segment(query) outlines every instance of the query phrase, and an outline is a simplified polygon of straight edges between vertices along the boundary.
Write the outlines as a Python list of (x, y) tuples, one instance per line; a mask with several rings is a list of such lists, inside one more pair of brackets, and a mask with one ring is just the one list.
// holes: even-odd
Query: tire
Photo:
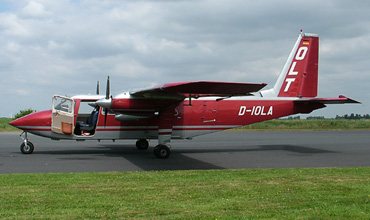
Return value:
[(140, 150), (147, 150), (149, 146), (149, 144), (147, 140), (145, 139), (141, 139), (136, 142), (136, 147)]
[(31, 142), (27, 141), (27, 145), (26, 147), (25, 143), (22, 143), (20, 147), (21, 152), (24, 154), (32, 154), (34, 150), (34, 146)]
[(154, 149), (154, 153), (157, 158), (164, 159), (168, 158), (170, 155), (170, 151), (169, 147), (168, 147), (165, 145), (157, 145)]

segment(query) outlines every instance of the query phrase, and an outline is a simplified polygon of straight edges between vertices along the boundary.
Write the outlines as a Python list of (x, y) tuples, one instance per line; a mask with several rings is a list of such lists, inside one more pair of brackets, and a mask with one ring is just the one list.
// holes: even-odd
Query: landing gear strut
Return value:
[(170, 149), (167, 145), (161, 144), (157, 145), (154, 149), (154, 153), (157, 158), (164, 159), (168, 158), (170, 155)]
[[(23, 142), (20, 147), (21, 152), (24, 154), (32, 154), (34, 150), (34, 144), (33, 146), (32, 142), (28, 141), (27, 132), (22, 132), (20, 136), (23, 140)], [(21, 136), (24, 134), (24, 137)]]

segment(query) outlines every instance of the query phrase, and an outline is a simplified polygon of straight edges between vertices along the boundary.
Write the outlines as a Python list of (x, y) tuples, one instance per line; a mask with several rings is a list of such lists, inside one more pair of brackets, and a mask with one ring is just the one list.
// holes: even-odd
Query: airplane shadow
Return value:
[[(207, 154), (214, 153), (227, 153), (250, 152), (284, 151), (301, 154), (317, 154), (336, 153), (338, 152), (293, 145), (263, 145), (241, 146), (235, 147), (231, 146), (220, 149), (204, 148), (193, 146), (191, 148), (187, 149), (183, 147), (177, 148), (172, 148), (170, 157), (164, 160), (158, 159), (153, 155), (153, 149), (151, 148), (145, 151), (138, 150), (133, 145), (101, 144), (97, 146), (86, 147), (82, 149), (61, 150), (49, 151), (38, 151), (33, 154), (57, 155), (62, 157), (57, 157), (61, 160), (96, 160), (96, 155), (101, 155), (105, 157), (121, 157), (143, 170), (147, 171), (158, 170), (193, 170), (216, 169), (224, 169), (226, 168), (206, 162), (200, 159), (193, 158), (190, 154), (204, 154), (204, 158), (207, 158)], [(224, 155), (219, 155), (221, 161), (223, 156)]]

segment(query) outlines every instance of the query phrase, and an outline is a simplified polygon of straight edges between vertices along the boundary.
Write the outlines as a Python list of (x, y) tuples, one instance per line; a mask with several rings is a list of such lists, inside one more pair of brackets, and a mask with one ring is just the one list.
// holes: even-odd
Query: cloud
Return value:
[[(369, 57), (370, 27), (369, 3), (362, 1), (353, 2), (341, 1), (315, 1), (306, 2), (285, 0), (281, 1), (249, 1), (239, 0), (225, 1), (213, 0), (191, 1), (73, 1), (22, 0), (18, 1), (6, 1), (6, 10), (0, 11), (0, 46), (1, 96), (6, 97), (10, 104), (1, 109), (0, 115), (9, 115), (23, 107), (39, 109), (50, 108), (50, 97), (55, 93), (71, 95), (81, 93), (94, 92), (96, 81), (105, 81), (107, 74), (112, 78), (112, 90), (120, 91), (126, 88), (146, 87), (158, 83), (178, 81), (206, 80), (274, 83), (301, 29), (320, 34), (320, 95), (325, 96), (343, 92), (360, 100), (366, 98), (365, 93), (369, 83), (367, 69)], [(368, 108), (357, 110), (363, 114)], [(352, 82), (353, 86), (345, 83)], [(28, 97), (35, 97), (36, 101)]]
[(1, 13), (0, 16), (0, 21), (1, 19), (0, 26), (0, 31), (2, 35), (9, 36), (22, 37), (26, 37), (30, 36), (30, 33), (28, 29), (23, 25), (15, 14), (3, 13)]
[(42, 19), (43, 18), (52, 16), (52, 13), (45, 10), (45, 6), (39, 2), (31, 1), (22, 9), (22, 15), (26, 17)]

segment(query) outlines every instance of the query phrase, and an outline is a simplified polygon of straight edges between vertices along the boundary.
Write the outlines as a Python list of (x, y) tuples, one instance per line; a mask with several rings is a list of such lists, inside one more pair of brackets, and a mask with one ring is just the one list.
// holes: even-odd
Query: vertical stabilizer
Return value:
[(277, 81), (272, 89), (261, 92), (263, 96), (288, 97), (317, 97), (318, 77), (318, 57), (319, 39), (318, 35), (314, 34), (307, 34), (301, 32), (281, 72)]

